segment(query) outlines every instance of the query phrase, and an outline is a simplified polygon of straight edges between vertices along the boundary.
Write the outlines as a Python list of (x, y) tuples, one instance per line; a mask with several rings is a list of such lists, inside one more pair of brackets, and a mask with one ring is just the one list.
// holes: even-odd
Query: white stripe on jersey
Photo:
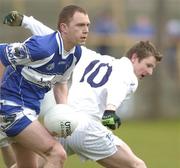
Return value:
[(28, 67), (24, 67), (21, 72), (22, 76), (27, 80), (33, 83), (40, 85), (44, 87), (46, 86), (51, 88), (53, 86), (51, 86), (52, 84), (51, 83), (52, 79), (56, 76), (54, 75), (49, 75), (38, 73), (39, 72), (32, 70), (34, 69), (29, 69)]
[(41, 66), (49, 62), (53, 57), (55, 53), (53, 54), (48, 57), (44, 59), (39, 60), (32, 62), (31, 62), (28, 64), (26, 65), (31, 67), (33, 68), (36, 68)]

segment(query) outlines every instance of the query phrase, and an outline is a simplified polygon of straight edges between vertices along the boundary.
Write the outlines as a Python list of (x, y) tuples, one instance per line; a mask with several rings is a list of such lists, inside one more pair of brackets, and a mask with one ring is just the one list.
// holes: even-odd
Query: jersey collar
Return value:
[(69, 54), (73, 54), (75, 51), (75, 47), (73, 47), (70, 51), (66, 52), (68, 51), (65, 51), (62, 38), (61, 35), (62, 34), (58, 31), (57, 30), (56, 39), (58, 44), (59, 50), (59, 54), (63, 56), (64, 57), (68, 56)]

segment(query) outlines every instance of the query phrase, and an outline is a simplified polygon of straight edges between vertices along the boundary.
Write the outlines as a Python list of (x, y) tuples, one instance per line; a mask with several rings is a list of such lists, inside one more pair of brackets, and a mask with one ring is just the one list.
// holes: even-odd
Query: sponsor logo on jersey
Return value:
[(51, 81), (44, 81), (42, 77), (39, 82), (38, 80), (37, 83), (37, 84), (42, 85), (40, 86), (51, 88), (53, 84)]

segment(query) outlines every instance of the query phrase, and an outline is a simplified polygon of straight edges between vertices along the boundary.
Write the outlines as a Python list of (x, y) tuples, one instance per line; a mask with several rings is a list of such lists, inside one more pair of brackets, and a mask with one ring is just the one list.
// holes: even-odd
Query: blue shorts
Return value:
[(12, 137), (17, 135), (25, 128), (30, 124), (32, 123), (32, 121), (36, 120), (38, 116), (35, 111), (31, 110), (31, 109), (16, 105), (14, 102), (12, 102), (4, 100), (2, 101), (1, 99), (0, 106), (0, 130), (4, 132), (8, 137)]

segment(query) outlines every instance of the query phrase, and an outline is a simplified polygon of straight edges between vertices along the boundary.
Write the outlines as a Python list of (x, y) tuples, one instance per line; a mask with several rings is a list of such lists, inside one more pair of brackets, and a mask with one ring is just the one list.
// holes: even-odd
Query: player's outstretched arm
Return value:
[(21, 26), (23, 18), (23, 15), (17, 11), (13, 11), (9, 12), (5, 17), (4, 16), (3, 23), (8, 25), (11, 26)]
[(29, 30), (30, 30), (33, 35), (42, 35), (40, 36), (50, 34), (54, 32), (54, 30), (53, 30), (47, 26), (42, 23), (31, 16), (29, 17), (20, 13), (21, 12), (16, 11), (12, 11), (8, 13), (4, 18), (3, 23), (10, 26), (21, 26)]

